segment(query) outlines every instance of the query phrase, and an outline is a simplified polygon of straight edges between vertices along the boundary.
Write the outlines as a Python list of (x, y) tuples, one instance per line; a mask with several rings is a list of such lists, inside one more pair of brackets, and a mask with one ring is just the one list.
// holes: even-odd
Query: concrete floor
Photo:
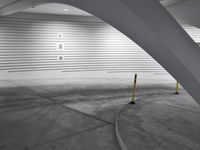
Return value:
[[(117, 79), (112, 80), (108, 79), (86, 79), (82, 80), (72, 79), (37, 80), (22, 80), (0, 81), (0, 150), (55, 150), (53, 149), (62, 150), (119, 150), (120, 148), (116, 139), (114, 121), (116, 113), (131, 99), (131, 80)], [(160, 120), (163, 124), (169, 121), (159, 118), (167, 118), (166, 112), (172, 116), (176, 116), (170, 118), (173, 123), (169, 125), (173, 126), (185, 124), (190, 127), (193, 132), (187, 132), (188, 136), (197, 148), (200, 137), (199, 131), (200, 121), (194, 123), (194, 119), (198, 120), (199, 114), (199, 107), (189, 95), (184, 92), (184, 95), (179, 96), (171, 95), (169, 100), (156, 100), (159, 105), (148, 105), (154, 101), (148, 100), (149, 103), (138, 102), (136, 111), (140, 111), (143, 103), (148, 109), (144, 114), (151, 110), (148, 106), (156, 107), (154, 111), (145, 119), (154, 120), (157, 124), (152, 122), (147, 125), (156, 131)], [(138, 97), (151, 96), (155, 94), (170, 94), (174, 92), (174, 84), (168, 83), (156, 84), (147, 84), (143, 83), (138, 85), (137, 94)], [(182, 113), (189, 112), (190, 115), (182, 115), (190, 118), (185, 122), (178, 118), (179, 115), (174, 111), (173, 107), (183, 107)], [(131, 131), (124, 129), (121, 123), (123, 136), (126, 137), (126, 133)], [(133, 137), (127, 136), (131, 138), (126, 141), (136, 140), (136, 145), (139, 136)], [(164, 111), (158, 115), (155, 121), (156, 114), (160, 109)], [(154, 135), (153, 131), (147, 133), (153, 133), (147, 139), (151, 140)], [(138, 149), (140, 149), (140, 145), (147, 142), (145, 139), (142, 144), (140, 140)], [(136, 118), (131, 116), (131, 120), (135, 123)], [(127, 142), (129, 149), (132, 149), (132, 145)], [(181, 130), (179, 134), (185, 134), (185, 130)], [(182, 104), (182, 97), (184, 102), (189, 105)], [(173, 137), (173, 133), (171, 129), (171, 137)], [(159, 142), (156, 138), (153, 142)], [(134, 126), (128, 122), (127, 125)], [(178, 142), (185, 142), (183, 139)], [(190, 100), (186, 101), (189, 96)], [(155, 149), (159, 149), (158, 145)], [(180, 149), (183, 147), (177, 147)]]
[(186, 92), (182, 91), (180, 95), (175, 95), (171, 94), (157, 96), (157, 95), (142, 98), (137, 101), (137, 105), (130, 105), (126, 106), (120, 114), (118, 121), (119, 127), (119, 132), (122, 139), (128, 150), (134, 149), (143, 150), (200, 150), (200, 107)]

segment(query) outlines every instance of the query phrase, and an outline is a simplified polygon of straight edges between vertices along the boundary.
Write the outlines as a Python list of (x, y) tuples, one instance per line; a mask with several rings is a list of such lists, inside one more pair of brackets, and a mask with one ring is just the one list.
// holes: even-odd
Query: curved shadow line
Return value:
[[(130, 103), (127, 104), (126, 104), (116, 113), (115, 120), (115, 134), (117, 138), (118, 143), (121, 149), (122, 150), (128, 150), (120, 134), (119, 127), (119, 123), (118, 121), (120, 116), (123, 111), (127, 109), (128, 106), (130, 106)], [(163, 93), (159, 94), (149, 94), (145, 96), (137, 98), (136, 101), (149, 97), (156, 96), (165, 95), (169, 95), (172, 93)]]

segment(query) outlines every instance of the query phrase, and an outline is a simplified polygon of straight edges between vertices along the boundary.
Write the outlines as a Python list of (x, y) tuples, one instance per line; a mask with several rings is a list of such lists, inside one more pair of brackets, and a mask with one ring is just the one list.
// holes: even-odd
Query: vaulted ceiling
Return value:
[(92, 15), (84, 11), (74, 7), (68, 5), (56, 3), (48, 3), (50, 4), (45, 4), (33, 7), (34, 8), (29, 8), (23, 11), (23, 12), (32, 13), (49, 14), (66, 15), (71, 15), (86, 16), (90, 16)]
[[(200, 10), (200, 0), (160, 0), (160, 1), (168, 10), (178, 21), (182, 22), (198, 27), (200, 27), (200, 16), (199, 18)], [(19, 11), (26, 13), (36, 13), (49, 14), (68, 15), (91, 16), (89, 15), (92, 15), (88, 13), (79, 9), (75, 8), (74, 7), (56, 3), (53, 3), (49, 4), (45, 4), (26, 9), (22, 9)], [(1, 14), (1, 9), (10, 6), (15, 3), (18, 3), (23, 0), (0, 0), (0, 12)], [(66, 10), (68, 11), (63, 11)]]
[(8, 5), (18, 1), (19, 0), (0, 0), (0, 8), (2, 8), (8, 6)]

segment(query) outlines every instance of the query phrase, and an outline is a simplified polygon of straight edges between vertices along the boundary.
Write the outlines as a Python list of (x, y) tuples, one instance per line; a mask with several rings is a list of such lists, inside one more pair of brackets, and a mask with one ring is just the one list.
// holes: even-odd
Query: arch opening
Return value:
[(200, 104), (200, 94), (198, 91), (200, 88), (200, 68), (196, 65), (200, 63), (200, 54), (199, 47), (182, 28), (176, 21), (161, 4), (157, 1), (135, 0), (109, 0), (111, 1), (103, 0), (60, 0), (39, 0), (39, 3), (49, 3), (53, 2), (65, 4), (73, 6), (79, 8), (88, 12), (108, 23), (117, 29), (139, 45), (170, 73), (174, 78), (178, 80), (181, 84), (192, 96)]

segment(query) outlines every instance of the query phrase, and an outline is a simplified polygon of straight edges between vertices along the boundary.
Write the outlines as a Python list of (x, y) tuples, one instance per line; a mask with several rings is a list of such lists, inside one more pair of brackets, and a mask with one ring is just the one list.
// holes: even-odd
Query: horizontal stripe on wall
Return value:
[[(114, 28), (107, 24), (102, 22), (60, 21), (49, 21), (33, 19), (25, 19), (2, 17), (0, 19), (0, 73), (8, 72), (12, 74), (23, 72), (36, 72), (55, 71), (57, 70), (63, 72), (104, 71), (111, 73), (132, 72), (150, 73), (159, 74), (168, 74), (157, 62), (135, 43)], [(198, 42), (200, 42), (199, 37), (195, 31), (198, 29), (192, 27), (184, 26), (185, 30)], [(58, 49), (59, 43), (63, 48), (60, 50)], [(60, 33), (62, 36), (58, 37)]]

